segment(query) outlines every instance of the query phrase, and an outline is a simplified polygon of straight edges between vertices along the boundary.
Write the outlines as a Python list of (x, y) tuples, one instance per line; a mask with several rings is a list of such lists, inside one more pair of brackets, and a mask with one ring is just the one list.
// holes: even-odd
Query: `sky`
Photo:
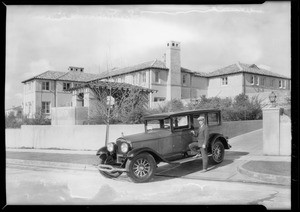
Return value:
[(49, 70), (66, 72), (69, 66), (84, 67), (84, 72), (97, 74), (115, 67), (124, 67), (157, 59), (161, 60), (166, 48), (166, 43), (171, 40), (181, 42), (181, 66), (193, 71), (208, 72), (239, 62), (250, 64), (255, 64), (279, 74), (291, 77), (291, 25), (290, 2), (267, 2), (263, 4), (253, 5), (130, 5), (70, 6), (7, 5), (6, 32), (6, 56), (5, 105), (6, 109), (22, 104), (23, 88), (23, 81)]

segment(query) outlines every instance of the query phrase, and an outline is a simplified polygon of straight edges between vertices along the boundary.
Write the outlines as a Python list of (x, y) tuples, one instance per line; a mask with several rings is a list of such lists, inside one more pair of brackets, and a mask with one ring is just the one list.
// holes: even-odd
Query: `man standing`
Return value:
[(201, 153), (202, 157), (203, 165), (203, 170), (200, 172), (206, 172), (207, 170), (208, 163), (207, 148), (208, 140), (209, 136), (208, 127), (205, 123), (205, 117), (203, 116), (199, 116), (198, 120), (200, 125), (199, 128), (198, 132), (192, 131), (191, 131), (194, 136), (197, 137), (197, 142), (192, 142), (194, 143), (189, 144), (189, 147), (193, 153), (197, 153), (195, 157), (197, 158), (200, 157), (200, 154), (197, 149), (200, 148)]

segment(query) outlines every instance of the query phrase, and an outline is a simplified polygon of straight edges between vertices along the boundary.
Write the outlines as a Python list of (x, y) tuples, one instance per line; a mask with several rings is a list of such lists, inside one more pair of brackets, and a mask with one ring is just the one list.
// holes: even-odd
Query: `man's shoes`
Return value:
[(194, 156), (192, 157), (195, 158), (200, 158), (201, 156), (201, 154), (199, 153)]
[(200, 171), (200, 173), (204, 173), (208, 171), (207, 169), (204, 169)]

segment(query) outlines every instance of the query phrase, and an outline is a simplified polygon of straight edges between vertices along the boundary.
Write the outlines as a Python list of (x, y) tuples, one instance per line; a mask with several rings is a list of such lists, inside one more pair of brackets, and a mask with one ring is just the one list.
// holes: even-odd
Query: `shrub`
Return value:
[(186, 108), (182, 102), (181, 100), (177, 99), (172, 99), (172, 100), (164, 102), (162, 105), (158, 105), (158, 107), (153, 109), (149, 109), (145, 112), (147, 113), (152, 114), (158, 113), (175, 112), (181, 111), (185, 109), (187, 109)]
[[(198, 101), (187, 103), (186, 107), (177, 107), (178, 109), (177, 111), (183, 110), (206, 109), (220, 109), (222, 112), (222, 117), (224, 121), (252, 120), (262, 119), (261, 101), (256, 97), (249, 99), (248, 95), (241, 94), (236, 96), (233, 100), (230, 98), (224, 98), (224, 99), (217, 97), (208, 98), (202, 95)], [(170, 103), (165, 105), (165, 106), (155, 110), (154, 108), (151, 113), (155, 112), (158, 113), (163, 112), (170, 111)]]
[(22, 124), (22, 119), (18, 117), (17, 117), (12, 113), (11, 113), (7, 116), (5, 116), (5, 128), (20, 128)]

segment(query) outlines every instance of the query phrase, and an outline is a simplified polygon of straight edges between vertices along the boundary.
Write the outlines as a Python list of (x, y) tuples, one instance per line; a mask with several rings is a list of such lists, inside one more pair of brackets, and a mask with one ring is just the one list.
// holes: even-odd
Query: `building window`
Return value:
[(82, 85), (79, 83), (74, 83), (74, 87), (80, 87)]
[(154, 97), (154, 102), (165, 101), (165, 98), (163, 97)]
[(283, 86), (282, 80), (279, 80), (279, 88), (282, 88)]
[(42, 102), (42, 113), (46, 114), (50, 114), (50, 102)]
[(45, 81), (43, 82), (42, 83), (42, 90), (50, 90), (49, 86), (50, 88), (49, 84), (51, 83)]
[(182, 76), (182, 84), (185, 85), (186, 85), (186, 80), (187, 76), (188, 75), (184, 74)]
[(228, 77), (222, 77), (221, 80), (221, 85), (228, 85)]
[(138, 73), (134, 73), (136, 74), (133, 74), (133, 84), (135, 85), (139, 84), (139, 77)]
[(141, 82), (144, 83), (146, 82), (146, 72), (142, 72), (140, 76), (141, 76)]
[(259, 85), (259, 77), (257, 76), (255, 76), (255, 84), (258, 85)]
[(71, 83), (63, 83), (63, 90), (65, 90), (70, 89)]
[(159, 71), (155, 71), (154, 73), (155, 77), (155, 82), (159, 82)]
[(286, 85), (285, 80), (278, 80), (279, 84), (279, 88), (285, 88)]
[(250, 84), (253, 85), (254, 85), (254, 80), (255, 82), (254, 76), (251, 76)]

